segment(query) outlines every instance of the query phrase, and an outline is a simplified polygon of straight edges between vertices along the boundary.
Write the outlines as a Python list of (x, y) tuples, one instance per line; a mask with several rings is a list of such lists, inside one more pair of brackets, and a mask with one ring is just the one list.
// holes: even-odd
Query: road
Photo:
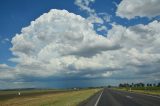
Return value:
[(114, 90), (105, 88), (103, 91), (90, 99), (84, 106), (160, 106), (160, 97), (158, 96), (154, 96), (142, 94), (135, 93), (131, 92), (123, 91)]

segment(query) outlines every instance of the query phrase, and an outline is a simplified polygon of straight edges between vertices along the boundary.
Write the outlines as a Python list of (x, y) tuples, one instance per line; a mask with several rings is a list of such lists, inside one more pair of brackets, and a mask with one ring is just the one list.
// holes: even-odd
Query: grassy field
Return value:
[[(131, 91), (134, 92), (148, 94), (155, 95), (159, 95), (160, 97), (160, 87), (131, 87)], [(130, 88), (128, 87), (117, 87), (119, 88), (115, 88), (113, 89), (119, 90), (130, 91)]]
[[(70, 91), (72, 90), (67, 91), (63, 91), (47, 90), (37, 90), (25, 91), (21, 92), (21, 95), (19, 96), (17, 95), (17, 91), (0, 91), (0, 97), (3, 96), (7, 95), (5, 98), (5, 99), (0, 98), (0, 106), (76, 106), (81, 102), (87, 99), (95, 93), (99, 91), (101, 89), (83, 89), (85, 90)], [(8, 95), (12, 95), (14, 97), (7, 98)]]

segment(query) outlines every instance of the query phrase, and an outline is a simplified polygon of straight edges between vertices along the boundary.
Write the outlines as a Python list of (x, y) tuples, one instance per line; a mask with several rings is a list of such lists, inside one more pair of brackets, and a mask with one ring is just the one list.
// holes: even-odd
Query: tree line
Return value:
[(148, 84), (140, 83), (130, 83), (132, 84), (126, 83), (122, 83), (124, 84), (120, 83), (119, 86), (120, 87), (160, 87), (160, 81), (158, 84), (154, 83), (146, 83)]

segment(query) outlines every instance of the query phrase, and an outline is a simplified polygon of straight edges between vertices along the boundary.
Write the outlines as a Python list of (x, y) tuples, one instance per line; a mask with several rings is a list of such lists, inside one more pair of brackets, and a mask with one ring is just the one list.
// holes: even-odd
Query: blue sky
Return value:
[[(16, 0), (12, 1), (8, 0), (1, 0), (0, 3), (0, 52), (0, 69), (1, 75), (6, 77), (0, 79), (0, 83), (8, 83), (0, 88), (11, 88), (19, 85), (22, 87), (27, 87), (35, 83), (35, 87), (69, 87), (74, 85), (76, 86), (97, 86), (111, 84), (115, 85), (121, 82), (135, 82), (139, 80), (143, 82), (147, 79), (151, 82), (158, 82), (159, 80), (159, 49), (157, 50), (159, 42), (157, 28), (159, 28), (159, 22), (158, 22), (160, 15), (158, 6), (160, 2), (158, 0), (152, 1), (144, 0), (140, 1), (145, 5), (139, 5), (138, 0), (133, 1), (119, 0), (60, 0), (62, 1), (54, 0)], [(149, 5), (151, 9), (146, 9), (147, 5)], [(33, 37), (41, 38), (37, 40)], [(49, 85), (54, 82), (53, 86)], [(83, 41), (79, 39), (83, 37)], [(58, 84), (59, 80), (62, 84)], [(78, 81), (79, 85), (75, 85)], [(58, 20), (58, 23), (53, 20)], [(146, 77), (147, 74), (151, 77)], [(69, 85), (64, 84), (69, 82)], [(50, 10), (55, 9), (57, 10), (50, 11)], [(43, 15), (45, 12), (47, 15)], [(69, 21), (72, 24), (68, 24)]]

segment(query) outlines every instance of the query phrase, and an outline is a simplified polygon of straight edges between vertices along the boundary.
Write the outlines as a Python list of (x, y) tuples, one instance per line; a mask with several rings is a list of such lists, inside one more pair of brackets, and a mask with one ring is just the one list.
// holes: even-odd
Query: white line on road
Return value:
[(132, 99), (134, 97), (128, 96), (126, 96), (127, 98)]
[(104, 90), (103, 90), (99, 96), (94, 106), (97, 106), (100, 99)]

